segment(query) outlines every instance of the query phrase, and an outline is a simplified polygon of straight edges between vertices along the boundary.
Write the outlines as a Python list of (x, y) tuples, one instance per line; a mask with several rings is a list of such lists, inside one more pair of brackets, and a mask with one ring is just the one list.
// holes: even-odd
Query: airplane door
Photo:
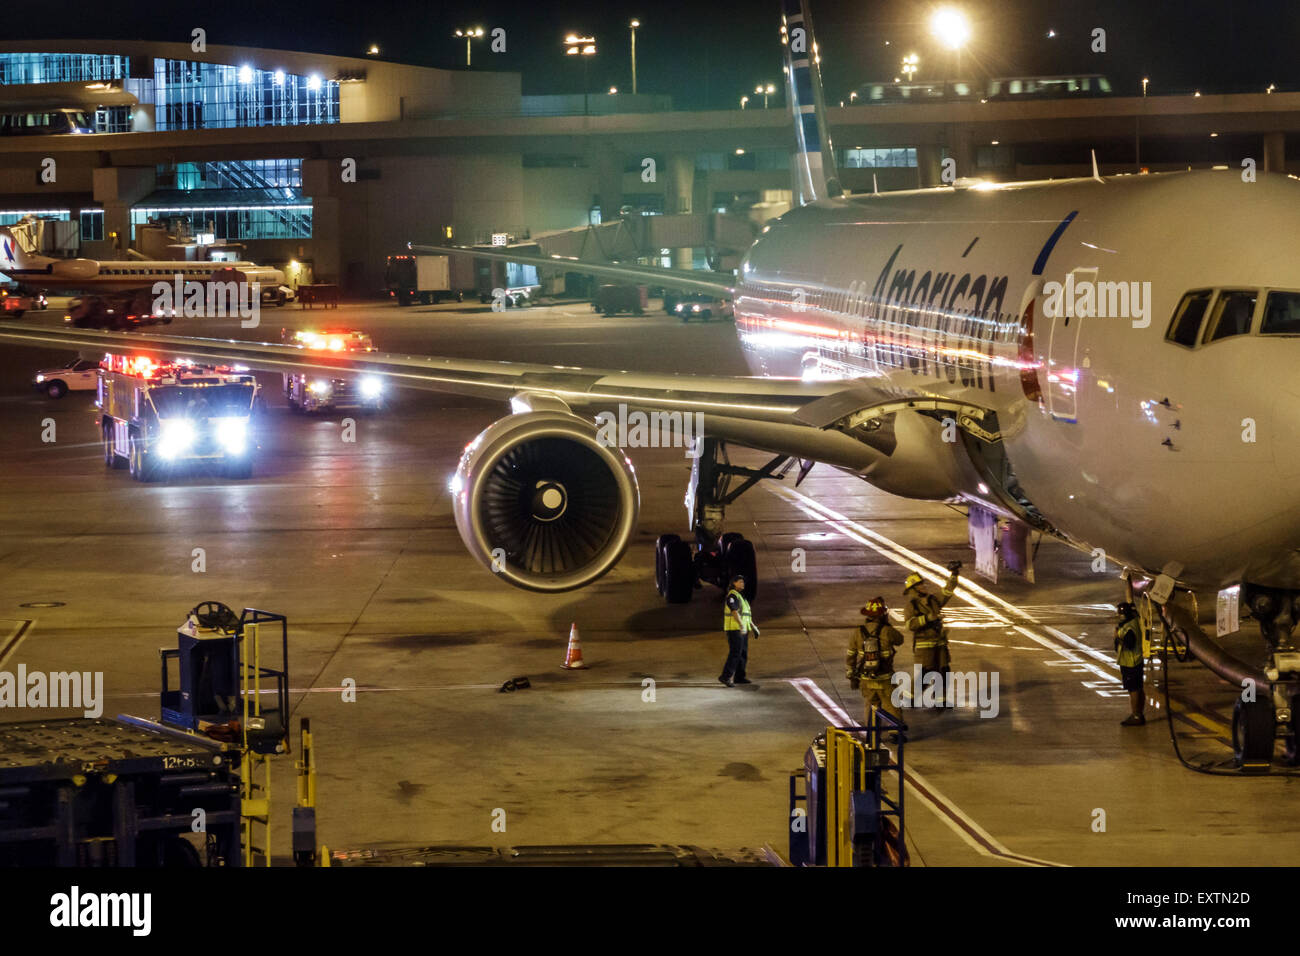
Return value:
[[(1047, 388), (1047, 404), (1049, 413), (1054, 419), (1065, 422), (1077, 422), (1077, 392), (1081, 383), (1082, 371), (1079, 365), (1080, 358), (1078, 352), (1079, 337), (1083, 317), (1069, 314), (1074, 311), (1072, 304), (1067, 311), (1063, 297), (1062, 306), (1051, 320), (1052, 324), (1045, 373)], [(1072, 282), (1067, 282), (1066, 289), (1078, 290), (1085, 283), (1091, 284), (1095, 294), (1098, 269), (1094, 268), (1081, 268), (1071, 271)]]

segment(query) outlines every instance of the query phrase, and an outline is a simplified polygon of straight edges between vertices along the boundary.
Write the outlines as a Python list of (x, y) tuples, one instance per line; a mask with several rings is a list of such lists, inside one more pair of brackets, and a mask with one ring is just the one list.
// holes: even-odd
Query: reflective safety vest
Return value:
[(942, 602), (933, 595), (926, 594), (910, 598), (912, 614), (907, 621), (908, 627), (912, 630), (914, 639), (913, 644), (914, 648), (926, 648), (947, 645), (947, 636), (942, 626), (941, 610), (946, 601)]
[[(1116, 627), (1116, 639), (1117, 663), (1122, 667), (1134, 667), (1141, 666), (1143, 662), (1142, 635), (1139, 621), (1135, 618), (1124, 621)], [(1126, 646), (1130, 641), (1132, 646)]]
[(737, 598), (738, 608), (734, 610), (724, 601), (724, 630), (748, 632), (752, 626), (751, 608), (741, 592), (732, 589), (728, 591), (727, 598), (730, 599), (733, 595)]

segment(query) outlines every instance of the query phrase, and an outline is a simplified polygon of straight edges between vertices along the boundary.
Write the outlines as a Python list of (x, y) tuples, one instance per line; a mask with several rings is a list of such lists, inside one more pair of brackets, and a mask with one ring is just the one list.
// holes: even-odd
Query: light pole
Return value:
[(972, 30), (969, 21), (963, 12), (953, 7), (942, 7), (934, 12), (930, 20), (931, 33), (939, 43), (955, 54), (957, 74), (961, 73), (961, 51), (970, 39)]
[(632, 92), (635, 96), (637, 92), (636, 44), (636, 31), (640, 24), (639, 19), (633, 19), (630, 21), (631, 35), (631, 59), (632, 81)]
[(588, 95), (587, 68), (588, 58), (596, 54), (596, 42), (594, 37), (581, 37), (571, 33), (565, 37), (564, 43), (566, 56), (576, 56), (582, 59), (583, 68), (584, 115), (589, 114)]
[(471, 64), (471, 42), (476, 39), (481, 39), (485, 33), (481, 25), (480, 27), (460, 29), (456, 30), (455, 37), (460, 38), (464, 38), (466, 46), (466, 63), (467, 69)]
[(749, 100), (749, 95), (742, 95), (740, 99), (740, 109), (744, 110)]
[(915, 52), (904, 57), (902, 64), (902, 73), (907, 77), (909, 84), (913, 79), (919, 67), (919, 57)]
[[(1137, 172), (1141, 173), (1141, 147), (1140, 143), (1141, 135), (1141, 120), (1142, 116), (1140, 112), (1135, 118), (1135, 163)], [(1149, 78), (1145, 77), (1142, 80), (1143, 112), (1145, 111)]]
[(775, 86), (771, 82), (765, 85), (760, 84), (755, 87), (755, 95), (762, 95), (764, 98), (764, 109), (768, 109), (768, 97), (775, 92)]

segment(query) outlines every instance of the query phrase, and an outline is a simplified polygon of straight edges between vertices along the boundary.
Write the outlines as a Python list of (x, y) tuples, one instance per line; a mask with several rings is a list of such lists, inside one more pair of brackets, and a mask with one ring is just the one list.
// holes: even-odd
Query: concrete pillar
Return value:
[(130, 245), (130, 214), (132, 206), (153, 191), (156, 185), (156, 169), (152, 166), (142, 167), (106, 167), (94, 169), (92, 175), (94, 199), (102, 204), (104, 211), (104, 238), (113, 242), (114, 254), (124, 256)]
[(955, 175), (958, 179), (978, 176), (978, 171), (975, 160), (975, 154), (974, 133), (968, 128), (958, 127), (951, 130), (949, 138), (948, 151), (950, 157), (956, 161)]
[(337, 195), (339, 180), (339, 162), (332, 159), (304, 159), (302, 166), (303, 195), (312, 200), (312, 236), (309, 249), (309, 257), (312, 263), (312, 276), (314, 282), (336, 282), (340, 280), (342, 257), (340, 219), (340, 201)]
[(596, 176), (596, 195), (600, 207), (602, 223), (617, 219), (623, 203), (622, 181), (623, 177), (623, 159), (621, 154), (611, 147), (603, 145), (598, 147), (591, 159), (595, 168)]
[[(668, 156), (666, 165), (665, 202), (665, 213), (669, 215), (694, 213), (695, 173), (695, 157), (693, 153), (673, 153)], [(673, 268), (690, 269), (693, 264), (693, 248), (688, 247), (673, 249)]]
[(693, 154), (685, 153), (675, 153), (667, 156), (665, 192), (666, 215), (693, 213), (693, 199), (695, 175), (695, 163)]
[(1263, 144), (1263, 172), (1269, 172), (1284, 173), (1286, 160), (1285, 151), (1285, 134), (1281, 131), (1265, 133)]
[(312, 199), (313, 210), (312, 235), (311, 245), (313, 273), (315, 282), (342, 282), (342, 239), (340, 225), (340, 208), (342, 204), (339, 199), (327, 196), (317, 196)]
[(156, 105), (149, 103), (137, 103), (131, 109), (131, 131), (136, 132), (153, 132), (155, 128)]
[(917, 146), (918, 176), (918, 188), (930, 187), (942, 184), (941, 176), (942, 148), (939, 144), (923, 144)]

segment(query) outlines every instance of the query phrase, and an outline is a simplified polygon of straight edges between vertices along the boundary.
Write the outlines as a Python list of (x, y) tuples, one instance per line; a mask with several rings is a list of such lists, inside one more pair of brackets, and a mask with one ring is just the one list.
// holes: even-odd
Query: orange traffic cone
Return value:
[(582, 657), (582, 651), (576, 623), (572, 623), (566, 654), (562, 667), (566, 669), (582, 669), (586, 667)]

